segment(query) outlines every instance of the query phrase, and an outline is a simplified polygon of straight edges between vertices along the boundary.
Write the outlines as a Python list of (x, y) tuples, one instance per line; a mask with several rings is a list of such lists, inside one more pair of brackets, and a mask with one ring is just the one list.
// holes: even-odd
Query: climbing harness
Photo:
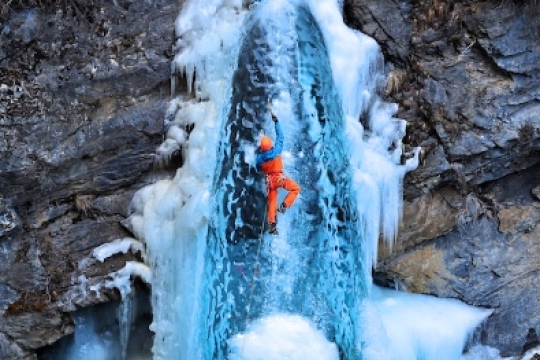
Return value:
[(271, 190), (278, 188), (286, 178), (282, 171), (278, 173), (270, 173), (265, 175), (265, 177), (267, 188), (267, 193)]

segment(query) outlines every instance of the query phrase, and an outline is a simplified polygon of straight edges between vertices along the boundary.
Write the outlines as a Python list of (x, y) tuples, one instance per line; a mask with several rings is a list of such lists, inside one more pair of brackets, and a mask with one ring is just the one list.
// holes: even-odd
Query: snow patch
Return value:
[(144, 251), (143, 244), (137, 240), (132, 238), (126, 237), (127, 238), (118, 239), (113, 241), (109, 243), (104, 244), (98, 247), (93, 250), (92, 255), (94, 257), (101, 262), (110, 257), (116, 254), (122, 253), (125, 254), (129, 251), (133, 253), (143, 253)]
[(259, 320), (251, 324), (246, 333), (236, 335), (230, 341), (232, 348), (232, 353), (228, 360), (281, 360), (285, 359), (294, 360), (338, 360), (339, 356), (336, 345), (326, 339), (322, 332), (312, 323), (300, 316), (285, 314), (276, 314)]

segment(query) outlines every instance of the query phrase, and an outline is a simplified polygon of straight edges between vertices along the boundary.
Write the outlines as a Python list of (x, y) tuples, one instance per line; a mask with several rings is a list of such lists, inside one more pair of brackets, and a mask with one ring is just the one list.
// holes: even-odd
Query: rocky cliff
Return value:
[[(137, 1), (119, 0), (15, 1), (0, 6), (0, 264), (0, 359), (33, 359), (37, 350), (74, 331), (70, 311), (118, 298), (117, 292), (102, 286), (109, 272), (117, 270), (136, 255), (115, 255), (102, 263), (91, 256), (95, 247), (129, 235), (121, 225), (134, 192), (161, 174), (153, 169), (154, 153), (163, 137), (163, 118), (171, 90), (169, 84), (175, 21), (182, 2), (169, 0)], [(451, 1), (345, 0), (344, 13), (347, 23), (379, 41), (391, 70), (385, 96), (400, 105), (399, 116), (409, 122), (406, 143), (425, 148), (425, 163), (407, 177), (404, 185), (405, 209), (399, 239), (392, 249), (382, 244), (375, 276), (379, 281), (397, 284), (408, 291), (461, 299), (466, 303), (496, 309), (479, 334), (482, 341), (501, 350), (504, 355), (519, 354), (530, 329), (540, 330), (540, 282), (535, 280), (540, 267), (539, 222), (540, 82), (537, 77), (540, 64), (540, 12), (535, 1)]]
[(540, 330), (540, 316), (537, 310), (540, 304), (540, 282), (537, 278), (540, 270), (540, 205), (538, 201), (540, 130), (540, 4), (535, 1), (441, 1), (345, 0), (345, 17), (349, 25), (366, 33), (378, 41), (392, 67), (387, 88), (387, 96), (400, 104), (399, 116), (410, 122), (406, 141), (411, 145), (422, 146), (426, 151), (425, 164), (406, 178), (404, 215), (398, 241), (391, 251), (383, 244), (376, 275), (382, 281), (396, 283), (409, 291), (459, 299), (469, 304), (496, 309), (479, 334), (483, 343), (500, 349), (502, 355), (520, 354), (530, 329)]
[(133, 255), (114, 256), (101, 263), (92, 256), (92, 250), (98, 246), (129, 235), (119, 223), (127, 216), (128, 205), (135, 191), (149, 182), (155, 150), (162, 140), (164, 115), (170, 95), (170, 66), (174, 36), (174, 23), (182, 3), (174, 0), (130, 1), (11, 1), (0, 4), (0, 310), (0, 359), (34, 359), (36, 350), (74, 331), (69, 311), (117, 298), (117, 292), (102, 286), (109, 272), (120, 269)]

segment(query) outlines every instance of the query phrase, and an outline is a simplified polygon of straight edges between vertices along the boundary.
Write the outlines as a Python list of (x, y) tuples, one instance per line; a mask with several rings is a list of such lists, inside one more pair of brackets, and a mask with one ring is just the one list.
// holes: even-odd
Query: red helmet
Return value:
[(273, 146), (273, 144), (271, 138), (267, 136), (263, 136), (260, 141), (260, 148), (262, 151), (266, 151), (270, 150)]

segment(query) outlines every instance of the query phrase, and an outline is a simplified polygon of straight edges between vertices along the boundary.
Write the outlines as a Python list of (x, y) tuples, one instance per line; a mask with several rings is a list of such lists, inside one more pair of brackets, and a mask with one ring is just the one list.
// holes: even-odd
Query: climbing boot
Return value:
[(286, 203), (282, 203), (278, 208), (277, 211), (283, 214), (286, 212), (287, 208), (288, 207), (284, 204)]
[(276, 223), (270, 223), (269, 225), (268, 232), (269, 234), (278, 235), (278, 232)]

